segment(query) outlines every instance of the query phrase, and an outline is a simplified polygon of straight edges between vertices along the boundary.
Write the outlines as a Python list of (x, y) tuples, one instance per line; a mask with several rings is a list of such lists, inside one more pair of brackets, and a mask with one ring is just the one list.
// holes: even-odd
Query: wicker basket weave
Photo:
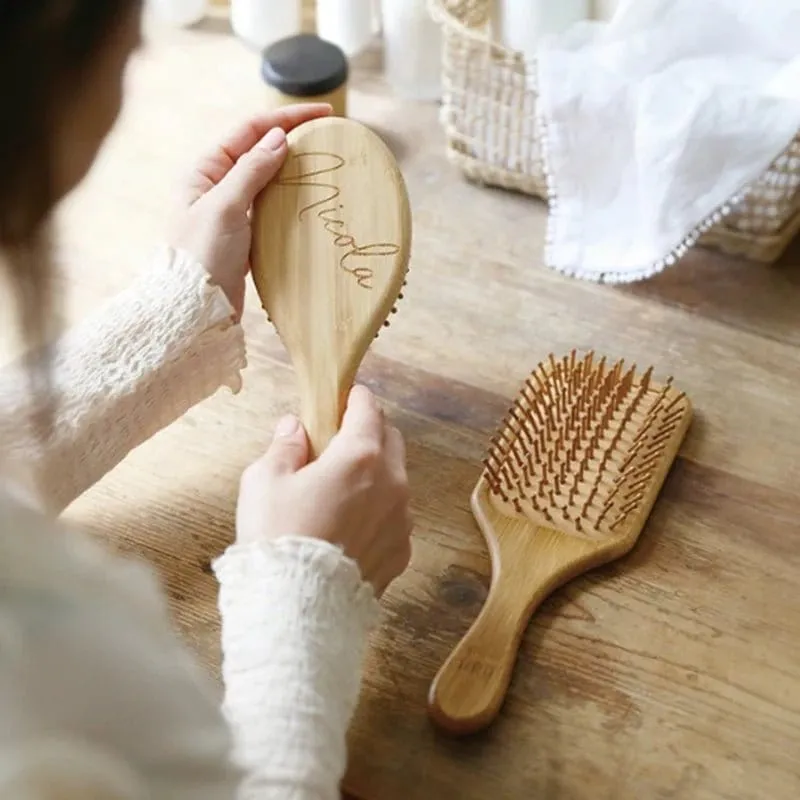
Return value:
[[(536, 133), (536, 93), (529, 88), (526, 64), (521, 54), (507, 49), (492, 40), (490, 26), (491, 0), (428, 0), (429, 12), (443, 28), (443, 98), (441, 118), (445, 132), (448, 158), (472, 180), (547, 199), (543, 160)], [(698, 244), (763, 263), (771, 263), (777, 260), (800, 229), (800, 132), (785, 152), (777, 158), (763, 175), (743, 192), (740, 199), (699, 238)]]

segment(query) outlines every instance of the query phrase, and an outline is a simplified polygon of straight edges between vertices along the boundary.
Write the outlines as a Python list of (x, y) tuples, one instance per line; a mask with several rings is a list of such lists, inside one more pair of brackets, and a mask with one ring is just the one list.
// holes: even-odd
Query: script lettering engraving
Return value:
[(302, 159), (317, 159), (316, 165), (309, 168), (303, 167), (298, 174), (280, 179), (279, 185), (320, 189), (320, 196), (312, 202), (302, 207), (298, 213), (298, 219), (302, 220), (311, 212), (321, 222), (325, 231), (330, 234), (333, 245), (343, 250), (338, 262), (341, 269), (354, 276), (359, 286), (368, 290), (373, 288), (374, 262), (366, 260), (396, 255), (400, 250), (400, 245), (391, 242), (359, 243), (349, 229), (345, 220), (345, 206), (340, 202), (341, 190), (333, 181), (336, 172), (346, 166), (346, 161), (336, 154), (324, 152), (307, 152), (298, 154), (293, 157), (299, 164)]

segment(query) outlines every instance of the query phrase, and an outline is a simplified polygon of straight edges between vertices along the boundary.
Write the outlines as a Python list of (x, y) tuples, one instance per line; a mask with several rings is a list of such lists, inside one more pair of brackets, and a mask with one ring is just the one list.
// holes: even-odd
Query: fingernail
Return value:
[(271, 129), (260, 141), (258, 146), (263, 149), (273, 151), (277, 151), (281, 149), (284, 144), (286, 139), (286, 135), (282, 128), (277, 127)]
[(287, 415), (279, 420), (275, 428), (275, 437), (285, 437), (293, 435), (298, 430), (298, 422), (297, 418), (291, 415)]
[(354, 384), (351, 389), (351, 393), (361, 394), (364, 398), (370, 402), (374, 402), (374, 396), (367, 386), (360, 384)]

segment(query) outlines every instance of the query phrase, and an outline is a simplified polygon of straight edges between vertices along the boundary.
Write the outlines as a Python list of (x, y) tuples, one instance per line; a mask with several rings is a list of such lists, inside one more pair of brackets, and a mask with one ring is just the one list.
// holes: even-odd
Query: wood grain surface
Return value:
[[(350, 113), (385, 137), (404, 171), (414, 214), (414, 242), (406, 298), (393, 323), (368, 356), (359, 377), (375, 390), (406, 437), (417, 524), (412, 565), (384, 599), (385, 619), (371, 641), (362, 698), (350, 733), (351, 761), (345, 786), (361, 800), (485, 800), (489, 798), (596, 800), (765, 800), (795, 800), (800, 794), (800, 498), (800, 429), (797, 424), (800, 389), (800, 253), (796, 248), (773, 270), (700, 253), (648, 283), (622, 289), (575, 282), (548, 271), (540, 263), (545, 210), (534, 201), (469, 185), (444, 160), (436, 106), (393, 101), (376, 71), (379, 58), (369, 54), (353, 66)], [(487, 439), (530, 369), (550, 351), (567, 352), (574, 346), (656, 366), (659, 377), (671, 374), (692, 399), (697, 416), (641, 539), (629, 557), (570, 583), (542, 605), (524, 638), (505, 709), (486, 734), (458, 742), (436, 732), (426, 717), (425, 700), (431, 678), (476, 616), (487, 591), (488, 557), (468, 507)], [(179, 629), (210, 671), (219, 668), (216, 587), (208, 563), (231, 540), (237, 480), (243, 467), (265, 449), (276, 418), (296, 405), (295, 384), (284, 351), (251, 292), (245, 317), (250, 362), (240, 396), (223, 391), (143, 446), (68, 511), (69, 518), (97, 533), (109, 546), (150, 559), (165, 577)], [(130, 71), (126, 111), (88, 181), (62, 211), (59, 251), (67, 315), (75, 320), (127, 285), (161, 234), (175, 181), (194, 156), (263, 102), (256, 57), (231, 39), (224, 24), (213, 21), (193, 31), (149, 32), (149, 44)]]

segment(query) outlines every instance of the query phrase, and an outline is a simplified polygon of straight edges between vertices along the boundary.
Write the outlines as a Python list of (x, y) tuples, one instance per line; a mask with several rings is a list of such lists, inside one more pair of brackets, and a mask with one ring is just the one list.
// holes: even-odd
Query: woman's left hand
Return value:
[(169, 243), (193, 255), (210, 274), (212, 281), (223, 289), (232, 305), (238, 321), (243, 309), (246, 277), (250, 268), (251, 225), (249, 211), (256, 196), (276, 174), (284, 162), (287, 152), (285, 134), (303, 122), (331, 114), (331, 107), (326, 104), (302, 104), (288, 107), (254, 118), (241, 127), (198, 163), (191, 175), (181, 200), (181, 209)]

